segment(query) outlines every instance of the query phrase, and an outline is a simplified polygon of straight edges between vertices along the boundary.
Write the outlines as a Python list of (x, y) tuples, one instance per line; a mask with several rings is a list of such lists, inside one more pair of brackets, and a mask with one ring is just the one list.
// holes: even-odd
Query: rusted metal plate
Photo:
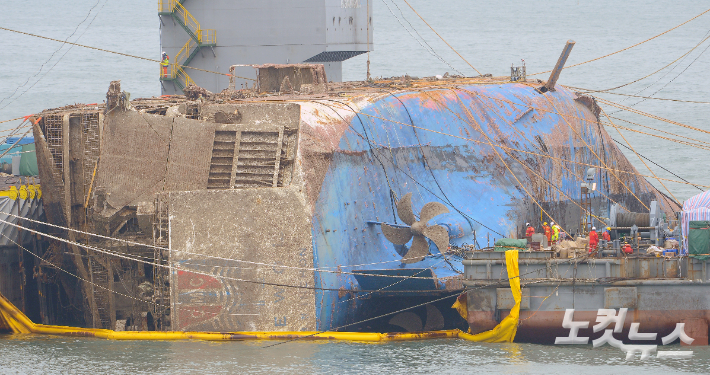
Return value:
[(292, 188), (236, 189), (170, 193), (169, 213), (172, 275), (171, 279), (172, 325), (173, 330), (214, 331), (254, 330), (259, 331), (291, 331), (312, 330), (316, 328), (314, 281), (312, 268), (311, 233), (306, 211), (297, 190)]
[(165, 190), (174, 191), (186, 191), (206, 188), (208, 176), (210, 169), (210, 161), (215, 133), (215, 127), (213, 123), (181, 118), (175, 118), (172, 127), (166, 172)]
[[(515, 304), (515, 301), (512, 294), (511, 289), (507, 288), (496, 288), (496, 305), (497, 309), (502, 310), (508, 310), (513, 308)], [(522, 296), (520, 305), (520, 309), (523, 310), (530, 309), (530, 289), (524, 288), (522, 291)]]
[(636, 287), (610, 287), (604, 289), (605, 296), (604, 297), (604, 306), (606, 309), (629, 308), (637, 309), (638, 303), (638, 293)]

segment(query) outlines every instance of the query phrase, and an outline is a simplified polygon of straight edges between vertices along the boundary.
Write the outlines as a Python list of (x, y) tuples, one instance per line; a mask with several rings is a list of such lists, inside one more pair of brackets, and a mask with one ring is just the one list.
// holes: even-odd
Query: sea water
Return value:
[[(497, 373), (584, 374), (641, 372), (646, 373), (710, 373), (710, 348), (693, 348), (693, 359), (655, 359), (626, 361), (623, 353), (611, 347), (571, 346), (546, 346), (526, 344), (478, 344), (455, 339), (377, 344), (296, 341), (268, 348), (269, 342), (115, 342), (92, 339), (5, 336), (0, 339), (0, 373), (225, 373), (248, 372), (291, 373)], [(710, 4), (696, 1), (541, 0), (537, 1), (408, 0), (421, 16), (482, 74), (509, 75), (511, 65), (526, 64), (529, 78), (547, 79), (548, 74), (531, 74), (552, 69), (567, 39), (576, 41), (568, 65), (592, 59), (646, 40), (703, 12)], [(120, 80), (132, 98), (160, 95), (157, 63), (81, 48), (0, 30), (0, 121), (74, 103), (101, 103), (111, 80)], [(8, 28), (153, 59), (160, 58), (159, 25), (156, 2), (135, 0), (13, 1), (0, 1), (0, 27)], [(475, 76), (475, 71), (435, 35), (402, 0), (368, 0), (373, 2), (374, 50), (370, 55), (372, 77), (425, 76), (461, 73)], [(613, 56), (563, 71), (558, 83), (587, 89), (604, 90), (637, 80), (676, 60), (710, 34), (710, 13), (652, 41)], [(622, 89), (618, 93), (710, 103), (710, 53), (705, 53), (709, 40), (671, 67)], [(710, 151), (629, 131), (623, 133), (637, 152), (692, 183), (710, 186)], [(710, 104), (652, 100), (598, 93), (600, 97), (695, 128), (710, 131)], [(691, 139), (695, 143), (710, 142), (709, 133), (618, 111), (611, 106), (602, 106), (608, 114)], [(367, 55), (362, 55), (343, 63), (344, 80), (365, 79)], [(694, 186), (663, 181), (675, 197), (682, 201), (701, 191)], [(651, 174), (633, 152), (621, 148), (641, 174)], [(659, 178), (680, 179), (647, 161)], [(0, 129), (16, 127), (20, 121), (0, 123)], [(614, 128), (606, 128), (613, 138), (625, 143)], [(624, 125), (641, 131), (674, 137), (641, 127)]]
[[(370, 343), (297, 341), (269, 347), (273, 341), (231, 342), (178, 341), (111, 341), (96, 339), (37, 336), (0, 338), (0, 373), (39, 373), (43, 374), (68, 373), (186, 374), (199, 373), (226, 373), (311, 374), (315, 373), (360, 374), (541, 374), (550, 375), (623, 374), (666, 375), (670, 373), (699, 374), (710, 374), (710, 347), (693, 347), (694, 357), (689, 359), (635, 359), (627, 361), (624, 352), (608, 346), (597, 348), (590, 346), (552, 346), (513, 343), (501, 344), (476, 343), (455, 339), (442, 339), (423, 341), (374, 344)], [(672, 345), (661, 350), (687, 350), (676, 345)]]

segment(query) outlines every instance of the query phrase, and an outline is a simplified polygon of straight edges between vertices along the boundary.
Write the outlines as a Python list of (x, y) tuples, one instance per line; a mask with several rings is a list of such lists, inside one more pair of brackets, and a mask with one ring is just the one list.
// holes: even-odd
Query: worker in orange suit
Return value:
[(529, 245), (532, 244), (532, 237), (535, 233), (535, 231), (534, 227), (529, 224), (531, 223), (526, 223), (525, 238), (526, 238)]
[(610, 234), (611, 228), (609, 227), (608, 226), (604, 232), (603, 230), (602, 237), (603, 239), (607, 241), (611, 241)]
[(633, 254), (633, 249), (630, 244), (626, 243), (625, 243), (622, 250), (626, 254)]
[(544, 233), (547, 239), (548, 245), (551, 244), (551, 228), (549, 227), (547, 222), (544, 222), (543, 227)]
[(528, 237), (532, 237), (533, 234), (535, 234), (535, 230), (533, 226), (530, 225), (530, 223), (526, 223), (526, 229), (525, 236)]
[(589, 234), (589, 253), (591, 253), (596, 250), (597, 246), (599, 242), (599, 238), (597, 233), (596, 231), (596, 227), (592, 227), (592, 229), (590, 233)]
[(162, 60), (160, 64), (161, 64), (163, 72), (163, 77), (165, 78), (169, 77), (168, 76), (169, 57), (166, 52), (162, 52)]

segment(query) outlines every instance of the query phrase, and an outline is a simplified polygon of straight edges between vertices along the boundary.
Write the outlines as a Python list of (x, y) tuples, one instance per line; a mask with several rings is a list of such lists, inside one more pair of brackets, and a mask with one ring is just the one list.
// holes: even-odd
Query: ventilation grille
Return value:
[(216, 131), (213, 145), (207, 189), (227, 189), (231, 187), (232, 172), (234, 163), (235, 149), (237, 145), (237, 131)]
[(216, 131), (213, 147), (207, 189), (214, 189), (277, 187), (287, 185), (290, 181), (291, 170), (295, 148), (296, 132), (285, 134), (283, 128), (270, 131)]
[(276, 132), (242, 132), (239, 149), (239, 155), (237, 160), (235, 177), (233, 187), (238, 188), (263, 187), (276, 187), (277, 183), (282, 144), (283, 130)]
[(93, 174), (96, 167), (100, 152), (100, 130), (99, 128), (100, 116), (98, 112), (88, 112), (82, 114), (82, 133), (84, 145), (83, 147), (84, 153), (83, 163), (84, 163), (83, 171), (84, 195), (88, 193), (93, 178)]
[(52, 156), (53, 166), (57, 169), (56, 172), (63, 173), (63, 115), (46, 115), (43, 120), (45, 137), (50, 152)]

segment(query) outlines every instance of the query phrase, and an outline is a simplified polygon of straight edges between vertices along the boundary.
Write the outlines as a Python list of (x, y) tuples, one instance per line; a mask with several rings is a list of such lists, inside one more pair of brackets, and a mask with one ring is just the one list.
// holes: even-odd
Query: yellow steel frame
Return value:
[[(201, 29), (200, 25), (196, 20), (178, 0), (159, 0), (159, 12), (164, 12), (177, 13), (182, 19), (184, 24), (194, 32), (198, 40), (196, 42), (190, 37), (185, 45), (180, 49), (174, 58), (174, 62), (169, 65), (169, 69), (168, 76), (172, 79), (181, 79), (185, 87), (195, 83), (184, 70), (181, 63), (186, 60), (190, 55), (192, 50), (202, 44), (216, 44), (216, 29)], [(160, 77), (167, 78), (163, 73), (163, 68), (161, 65)]]

